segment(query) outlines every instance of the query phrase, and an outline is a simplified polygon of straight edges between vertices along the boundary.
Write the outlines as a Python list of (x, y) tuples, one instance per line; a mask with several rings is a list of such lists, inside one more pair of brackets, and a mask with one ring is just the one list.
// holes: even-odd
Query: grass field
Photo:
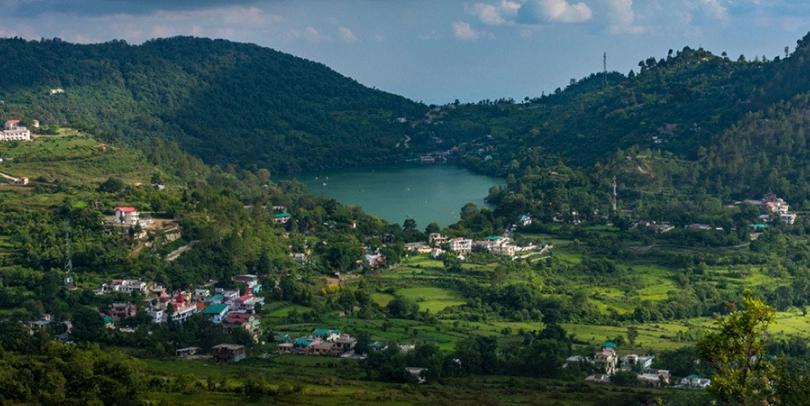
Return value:
[(415, 287), (396, 290), (397, 295), (414, 300), (420, 305), (420, 311), (429, 310), (434, 314), (450, 306), (459, 305), (467, 302), (457, 293), (447, 289), (432, 287)]

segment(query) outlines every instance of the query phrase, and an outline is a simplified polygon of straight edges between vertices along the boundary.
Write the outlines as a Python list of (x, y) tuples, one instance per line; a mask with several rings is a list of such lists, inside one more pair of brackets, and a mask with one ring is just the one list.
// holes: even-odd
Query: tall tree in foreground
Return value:
[(772, 404), (776, 394), (771, 383), (775, 374), (774, 367), (765, 357), (765, 344), (768, 326), (775, 321), (775, 309), (754, 297), (752, 290), (747, 290), (743, 293), (742, 304), (744, 309), (733, 312), (726, 316), (718, 318), (716, 322), (718, 329), (706, 335), (697, 345), (698, 353), (718, 372), (713, 378), (709, 390), (718, 396), (725, 404), (739, 405)]

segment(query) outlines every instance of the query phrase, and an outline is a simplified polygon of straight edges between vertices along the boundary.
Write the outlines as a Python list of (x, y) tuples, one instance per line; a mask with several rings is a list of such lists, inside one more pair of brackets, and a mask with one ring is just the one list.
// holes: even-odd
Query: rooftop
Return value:
[(228, 308), (228, 305), (224, 304), (212, 304), (204, 309), (203, 312), (205, 314), (219, 314), (224, 310)]
[(137, 212), (136, 208), (132, 207), (117, 207), (113, 210), (116, 211), (116, 212), (119, 211), (126, 213), (128, 213)]

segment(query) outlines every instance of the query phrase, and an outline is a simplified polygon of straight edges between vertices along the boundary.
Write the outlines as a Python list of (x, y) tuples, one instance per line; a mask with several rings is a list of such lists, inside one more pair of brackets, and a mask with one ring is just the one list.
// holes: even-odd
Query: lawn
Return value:
[(397, 295), (414, 300), (420, 305), (420, 311), (429, 310), (434, 314), (444, 309), (449, 306), (460, 305), (466, 303), (462, 296), (456, 292), (448, 289), (433, 287), (416, 287), (412, 288), (398, 289), (396, 292)]

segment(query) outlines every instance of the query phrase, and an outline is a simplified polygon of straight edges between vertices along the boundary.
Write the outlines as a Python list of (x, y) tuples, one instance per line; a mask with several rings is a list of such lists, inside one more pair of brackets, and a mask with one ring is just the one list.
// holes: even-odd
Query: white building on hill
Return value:
[(4, 131), (0, 131), (0, 142), (13, 141), (30, 141), (31, 137), (31, 132), (25, 127), (19, 126), (20, 120), (9, 120), (5, 122)]

